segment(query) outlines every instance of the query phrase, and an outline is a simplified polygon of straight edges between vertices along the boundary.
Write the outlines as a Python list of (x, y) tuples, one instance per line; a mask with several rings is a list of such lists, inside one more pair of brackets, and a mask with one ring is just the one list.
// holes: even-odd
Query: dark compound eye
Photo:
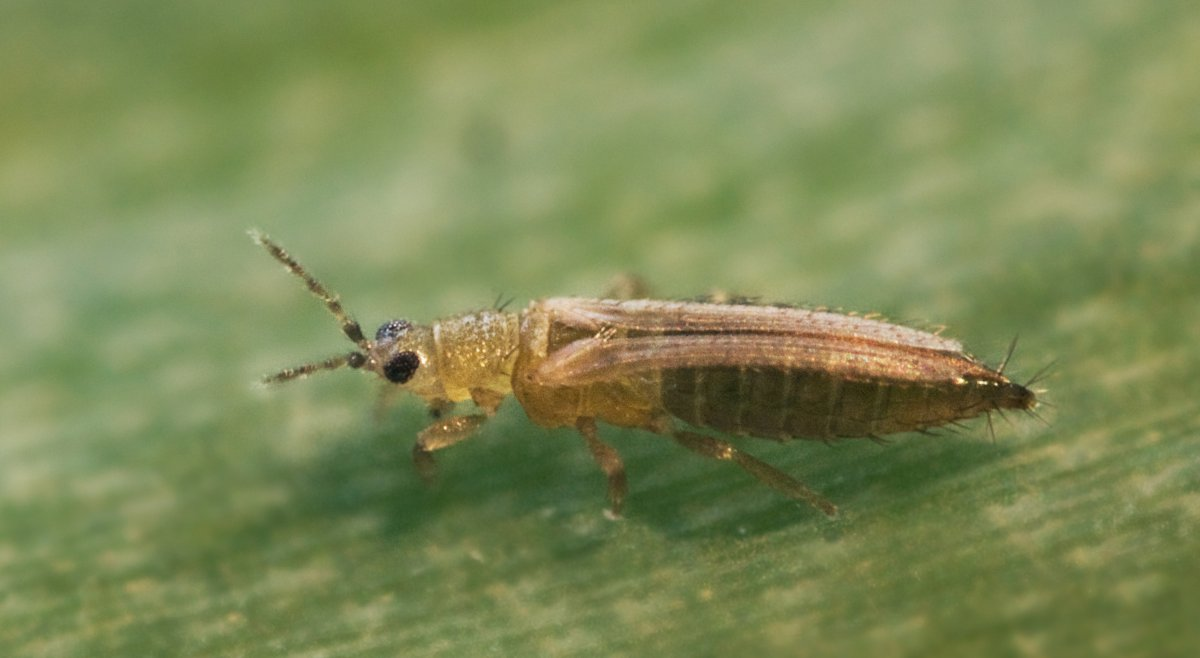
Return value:
[(398, 354), (389, 360), (383, 367), (383, 374), (390, 381), (397, 384), (404, 384), (414, 375), (420, 364), (420, 360), (417, 354), (411, 351), (406, 351)]
[(395, 319), (387, 322), (380, 326), (376, 333), (375, 338), (376, 341), (393, 340), (410, 329), (412, 324), (409, 321), (401, 319)]

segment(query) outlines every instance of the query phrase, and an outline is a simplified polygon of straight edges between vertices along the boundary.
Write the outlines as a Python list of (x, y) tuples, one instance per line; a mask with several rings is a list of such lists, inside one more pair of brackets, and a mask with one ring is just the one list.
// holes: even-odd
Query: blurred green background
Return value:
[[(189, 655), (765, 655), (1193, 655), (1200, 645), (1200, 378), (1200, 9), (1188, 2), (655, 2), (75, 2), (7, 2), (0, 10), (0, 648), (2, 656)], [(346, 371), (262, 392), (251, 385), (261, 373), (349, 348), (324, 309), (243, 234), (253, 225), (279, 239), (338, 293), (369, 329), (395, 315), (422, 320), (489, 304), (498, 296), (596, 295), (619, 272), (639, 272), (670, 298), (721, 288), (778, 300), (874, 311), (917, 324), (944, 323), (985, 361), (997, 363), (1014, 334), (1022, 338), (1009, 372), (1019, 379), (1056, 360), (1042, 423), (1020, 415), (943, 438), (900, 436), (889, 445), (745, 442), (747, 449), (807, 481), (843, 508), (835, 521), (783, 499), (729, 466), (707, 462), (649, 434), (606, 428), (630, 468), (631, 497), (624, 522), (604, 520), (604, 481), (576, 435), (533, 426), (511, 400), (477, 438), (442, 454), (440, 486), (421, 487), (407, 456), (426, 413), (410, 399), (374, 420), (377, 383)]]

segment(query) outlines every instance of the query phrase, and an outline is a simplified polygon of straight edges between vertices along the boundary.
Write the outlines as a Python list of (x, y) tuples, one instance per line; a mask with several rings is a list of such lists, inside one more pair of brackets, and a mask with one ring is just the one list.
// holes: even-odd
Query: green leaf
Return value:
[[(0, 656), (949, 655), (1187, 655), (1200, 646), (1200, 477), (1200, 123), (1200, 12), (1185, 3), (744, 3), (256, 3), (115, 1), (101, 4), (13, 3), (0, 23), (0, 423)], [(422, 322), (508, 298), (598, 294), (615, 274), (638, 272), (666, 298), (720, 289), (780, 301), (876, 312), (916, 326), (940, 325), (991, 364), (1021, 335), (1009, 372), (1021, 380), (1053, 362), (1038, 419), (1017, 414), (940, 437), (899, 435), (887, 444), (738, 441), (738, 445), (802, 479), (842, 508), (834, 521), (782, 498), (728, 465), (706, 461), (653, 434), (601, 427), (626, 460), (632, 487), (624, 521), (605, 520), (604, 479), (575, 433), (534, 426), (511, 399), (475, 439), (439, 454), (441, 482), (426, 489), (409, 465), (412, 440), (428, 419), (415, 400), (390, 400), (377, 420), (377, 383), (348, 370), (264, 390), (251, 383), (262, 374), (350, 348), (322, 307), (244, 236), (251, 225), (271, 233), (343, 299), (369, 330), (395, 316)]]

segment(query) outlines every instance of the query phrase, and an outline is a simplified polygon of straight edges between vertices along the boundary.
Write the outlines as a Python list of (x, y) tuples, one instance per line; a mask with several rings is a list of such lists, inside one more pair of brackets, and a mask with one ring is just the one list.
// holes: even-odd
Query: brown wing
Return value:
[(847, 380), (928, 383), (943, 381), (954, 381), (987, 370), (963, 354), (858, 338), (843, 334), (828, 335), (735, 334), (657, 335), (629, 337), (596, 337), (577, 340), (550, 354), (537, 368), (534, 377), (542, 385), (577, 386), (625, 378), (672, 369), (716, 367), (739, 367), (818, 371)]
[(960, 353), (964, 350), (961, 343), (935, 334), (874, 319), (823, 311), (781, 307), (650, 300), (607, 300), (580, 298), (554, 298), (541, 301), (541, 306), (552, 313), (555, 321), (565, 325), (592, 331), (610, 328), (654, 334), (772, 334), (791, 336), (841, 336), (904, 347)]

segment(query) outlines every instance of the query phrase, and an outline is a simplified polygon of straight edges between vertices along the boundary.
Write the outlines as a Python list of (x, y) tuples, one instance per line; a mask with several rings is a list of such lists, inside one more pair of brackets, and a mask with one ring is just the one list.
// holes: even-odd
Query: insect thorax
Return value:
[(470, 399), (472, 390), (485, 390), (500, 394), (511, 393), (511, 375), (518, 350), (519, 332), (519, 320), (516, 314), (493, 310), (485, 310), (442, 319), (433, 325), (434, 340), (441, 382), (450, 401)]

